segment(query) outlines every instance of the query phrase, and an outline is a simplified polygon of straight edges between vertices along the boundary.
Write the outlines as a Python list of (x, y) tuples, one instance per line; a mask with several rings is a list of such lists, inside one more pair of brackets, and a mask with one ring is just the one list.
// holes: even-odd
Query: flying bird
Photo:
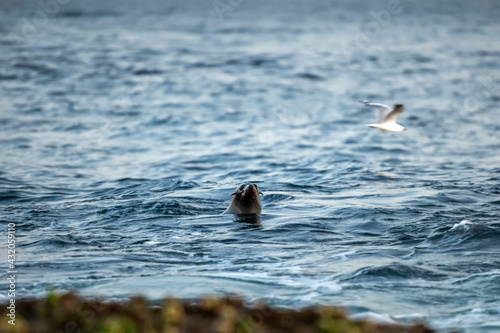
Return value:
[(372, 103), (368, 101), (359, 101), (367, 106), (373, 107), (377, 109), (379, 113), (379, 124), (372, 124), (366, 125), (372, 128), (387, 132), (396, 132), (408, 130), (406, 128), (396, 123), (397, 118), (404, 110), (404, 104), (395, 104), (393, 109), (386, 105), (377, 103)]

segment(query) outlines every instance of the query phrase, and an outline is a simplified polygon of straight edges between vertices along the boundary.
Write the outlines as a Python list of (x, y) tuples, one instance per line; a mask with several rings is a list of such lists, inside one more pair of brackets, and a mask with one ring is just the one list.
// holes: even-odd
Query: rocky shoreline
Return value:
[(45, 299), (19, 300), (15, 302), (15, 314), (7, 307), (11, 304), (3, 304), (0, 311), (4, 319), (0, 321), (0, 332), (53, 333), (57, 332), (74, 333), (98, 332), (119, 333), (139, 332), (148, 333), (267, 333), (313, 333), (317, 332), (328, 333), (398, 332), (419, 333), (434, 332), (424, 324), (409, 326), (381, 324), (365, 321), (354, 321), (348, 318), (343, 310), (331, 307), (318, 307), (295, 310), (274, 308), (267, 305), (259, 305), (247, 306), (240, 298), (208, 298), (192, 301), (173, 299), (167, 299), (160, 303), (151, 303), (141, 297), (135, 297), (125, 302), (112, 302), (86, 299), (74, 294), (59, 295), (51, 293)]

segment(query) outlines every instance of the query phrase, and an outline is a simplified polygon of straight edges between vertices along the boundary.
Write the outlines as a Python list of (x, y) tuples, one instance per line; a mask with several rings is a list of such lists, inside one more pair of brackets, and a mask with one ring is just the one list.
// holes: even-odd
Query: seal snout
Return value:
[(235, 195), (247, 196), (248, 195), (259, 195), (259, 194), (263, 195), (263, 193), (259, 191), (258, 186), (255, 184), (245, 184), (238, 187), (237, 188), (233, 194), (232, 192), (233, 197)]
[(247, 194), (258, 195), (263, 193), (261, 192), (260, 192), (257, 185), (255, 184), (246, 184), (243, 190), (243, 195), (249, 195)]

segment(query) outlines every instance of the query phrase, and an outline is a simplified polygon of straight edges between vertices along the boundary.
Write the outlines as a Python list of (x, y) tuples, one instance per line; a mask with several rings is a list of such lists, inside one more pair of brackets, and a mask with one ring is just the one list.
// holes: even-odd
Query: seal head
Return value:
[(259, 190), (256, 184), (245, 184), (236, 188), (235, 192), (233, 193), (233, 197), (232, 201), (230, 205), (224, 213), (227, 214), (234, 214), (238, 215), (249, 214), (261, 214), (261, 207), (260, 194), (262, 194)]

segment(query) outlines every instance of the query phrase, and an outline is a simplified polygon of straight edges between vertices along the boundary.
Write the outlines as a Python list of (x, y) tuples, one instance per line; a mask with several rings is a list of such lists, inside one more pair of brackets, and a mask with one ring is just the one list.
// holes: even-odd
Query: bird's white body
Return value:
[(386, 132), (397, 132), (407, 130), (404, 127), (396, 123), (386, 123), (382, 124), (369, 124), (365, 126), (367, 126), (376, 129)]
[(386, 105), (377, 103), (371, 103), (367, 101), (360, 101), (365, 105), (376, 108), (379, 113), (379, 124), (370, 124), (366, 126), (383, 131), (388, 132), (394, 132), (405, 131), (406, 128), (396, 123), (397, 118), (404, 110), (404, 105), (400, 104), (396, 104), (393, 109)]

